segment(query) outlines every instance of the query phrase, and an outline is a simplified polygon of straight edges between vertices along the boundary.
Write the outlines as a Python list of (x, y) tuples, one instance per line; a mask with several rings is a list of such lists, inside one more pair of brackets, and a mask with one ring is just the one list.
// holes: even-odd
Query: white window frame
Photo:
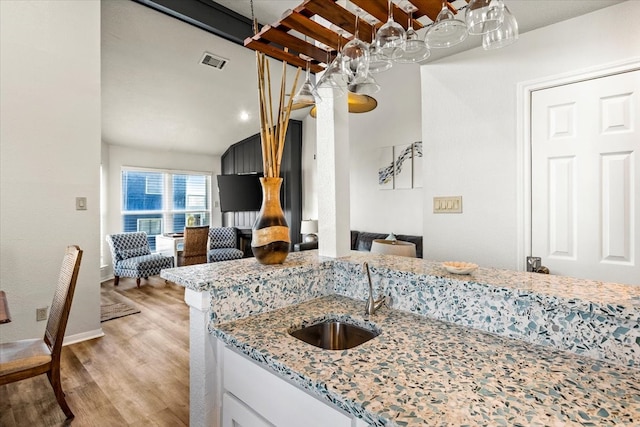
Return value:
[[(156, 215), (161, 214), (162, 219), (161, 234), (173, 231), (173, 214), (195, 214), (208, 213), (209, 217), (209, 224), (213, 223), (212, 195), (213, 179), (213, 172), (211, 172), (147, 168), (131, 166), (122, 166), (120, 174), (120, 214), (121, 218), (127, 215)], [(208, 186), (207, 193), (208, 203), (205, 209), (200, 208), (196, 209), (171, 209), (172, 202), (170, 197), (163, 196), (163, 205), (161, 211), (155, 210), (147, 210), (125, 211), (123, 205), (123, 185), (122, 176), (124, 171), (141, 172), (162, 173), (164, 181), (164, 195), (173, 195), (173, 187), (172, 176), (177, 175), (195, 175), (208, 177)], [(145, 192), (149, 189), (145, 181)], [(146, 193), (149, 194), (158, 194), (156, 193)]]

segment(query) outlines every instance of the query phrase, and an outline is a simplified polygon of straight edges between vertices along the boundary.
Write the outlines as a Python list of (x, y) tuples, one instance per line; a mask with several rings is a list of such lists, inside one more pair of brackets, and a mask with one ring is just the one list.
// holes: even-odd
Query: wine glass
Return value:
[(306, 77), (305, 81), (293, 98), (292, 103), (293, 109), (297, 109), (306, 107), (314, 105), (320, 98), (310, 79), (310, 60), (307, 56), (306, 61)]
[(369, 46), (369, 72), (373, 74), (378, 73), (389, 70), (392, 67), (393, 63), (390, 59), (385, 56), (375, 42), (376, 34), (377, 30), (374, 22), (368, 22), (372, 25), (373, 33), (373, 37), (372, 42)]
[(346, 43), (341, 52), (343, 70), (350, 81), (358, 75), (365, 75), (368, 73), (369, 61), (369, 48), (367, 43), (359, 39), (359, 16), (356, 14), (356, 19), (354, 35), (353, 39)]
[(425, 42), (429, 48), (447, 48), (460, 43), (466, 39), (468, 35), (467, 27), (464, 21), (456, 19), (454, 15), (449, 9), (445, 0), (443, 6), (436, 19), (425, 35)]
[(505, 4), (504, 9), (504, 19), (501, 27), (496, 30), (487, 33), (482, 36), (482, 43), (485, 50), (497, 49), (514, 43), (518, 38), (519, 34), (517, 22), (514, 15), (509, 10)]
[(406, 33), (403, 27), (394, 21), (393, 16), (393, 4), (392, 0), (388, 0), (388, 20), (377, 32), (375, 42), (377, 48), (381, 50), (382, 54), (388, 58), (393, 58), (394, 52), (398, 49), (403, 49), (406, 39)]
[(408, 29), (406, 32), (406, 40), (404, 49), (399, 49), (394, 52), (394, 61), (400, 63), (409, 63), (418, 62), (427, 59), (430, 55), (430, 51), (425, 42), (419, 36), (413, 27), (413, 12), (418, 9), (410, 3), (405, 11), (409, 13), (409, 20)]
[(366, 95), (372, 95), (380, 91), (381, 88), (377, 82), (371, 74), (368, 72), (365, 74), (358, 75), (349, 83), (348, 88), (349, 92), (357, 94)]
[[(342, 69), (342, 59), (340, 49), (338, 49), (338, 53), (335, 59), (328, 65), (323, 74), (318, 81), (315, 88), (328, 88), (333, 89), (330, 93), (330, 97), (337, 98), (345, 95), (347, 86), (347, 78)], [(327, 57), (329, 54), (327, 51)]]
[(496, 30), (501, 26), (504, 19), (504, 4), (502, 0), (471, 0), (468, 5), (465, 12), (465, 20), (468, 28), (468, 32), (473, 35), (480, 35)]

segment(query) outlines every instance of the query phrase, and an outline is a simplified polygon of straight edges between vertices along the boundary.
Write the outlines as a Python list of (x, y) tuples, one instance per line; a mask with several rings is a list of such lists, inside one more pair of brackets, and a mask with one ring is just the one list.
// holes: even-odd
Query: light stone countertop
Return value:
[[(367, 320), (363, 315), (364, 302), (333, 295), (215, 326), (214, 333), (226, 343), (326, 402), (332, 404), (377, 426), (459, 425), (518, 425), (522, 426), (577, 425), (640, 425), (640, 377), (637, 370), (499, 336), (385, 307)], [(353, 349), (341, 351), (322, 350), (291, 337), (287, 332), (305, 323), (310, 324), (329, 317), (338, 318), (350, 317), (357, 324), (371, 323), (382, 331), (378, 337)]]
[(330, 268), (332, 262), (342, 262), (360, 265), (365, 260), (379, 269), (412, 274), (420, 276), (444, 277), (463, 282), (473, 282), (491, 286), (513, 289), (525, 292), (533, 292), (565, 299), (594, 302), (604, 305), (616, 305), (625, 307), (640, 315), (640, 282), (635, 286), (579, 279), (568, 277), (481, 267), (470, 275), (459, 275), (448, 273), (440, 262), (404, 257), (377, 255), (366, 252), (351, 251), (350, 256), (336, 259), (319, 256), (317, 250), (290, 253), (283, 265), (261, 265), (253, 258), (222, 262), (203, 264), (162, 270), (161, 277), (179, 284), (194, 291), (204, 291), (227, 287), (243, 282), (252, 282), (298, 274), (323, 267)]
[[(289, 254), (283, 265), (261, 266), (254, 258), (162, 270), (161, 276), (191, 290), (211, 294), (208, 329), (223, 341), (320, 398), (364, 419), (372, 425), (571, 425), (640, 425), (640, 376), (637, 369), (640, 344), (640, 287), (556, 276), (480, 267), (470, 275), (449, 274), (440, 262), (356, 252), (339, 259), (319, 257), (317, 250)], [(377, 293), (392, 292), (395, 309), (383, 308), (370, 320), (383, 330), (380, 336), (354, 349), (335, 352), (318, 349), (289, 336), (287, 330), (306, 321), (317, 321), (329, 314), (351, 317), (356, 323), (366, 322), (362, 315), (367, 291), (362, 275), (362, 261), (369, 261)]]

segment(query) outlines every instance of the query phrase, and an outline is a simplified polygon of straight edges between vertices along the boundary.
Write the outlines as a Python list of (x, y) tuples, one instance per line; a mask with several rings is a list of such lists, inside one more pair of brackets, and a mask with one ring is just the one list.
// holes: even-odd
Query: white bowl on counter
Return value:
[(474, 263), (452, 261), (442, 263), (442, 266), (449, 272), (455, 274), (470, 274), (478, 268), (478, 265)]

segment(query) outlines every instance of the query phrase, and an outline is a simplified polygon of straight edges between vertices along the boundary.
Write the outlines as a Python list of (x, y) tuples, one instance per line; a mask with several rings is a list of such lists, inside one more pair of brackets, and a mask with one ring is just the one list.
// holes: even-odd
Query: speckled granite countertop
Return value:
[(640, 425), (640, 377), (636, 370), (498, 336), (384, 307), (368, 320), (383, 332), (374, 339), (353, 349), (342, 351), (322, 350), (291, 337), (287, 331), (306, 322), (313, 323), (327, 317), (348, 317), (361, 324), (368, 322), (363, 315), (364, 302), (333, 295), (215, 326), (214, 333), (223, 341), (325, 401), (378, 426), (461, 425), (549, 426), (562, 425)]
[(361, 300), (367, 299), (368, 290), (361, 262), (366, 261), (370, 264), (375, 293), (389, 295), (393, 298), (393, 308), (508, 337), (569, 351), (597, 359), (640, 368), (640, 286), (624, 285), (556, 276), (480, 267), (470, 275), (449, 274), (439, 262), (358, 252), (351, 252), (349, 256), (337, 259), (319, 257), (317, 250), (289, 254), (283, 265), (261, 266), (254, 258), (162, 270), (161, 277), (180, 284), (193, 291), (209, 293), (209, 326), (281, 308), (323, 296), (336, 294)]
[(441, 262), (431, 261), (415, 258), (376, 255), (365, 252), (352, 251), (350, 256), (337, 259), (318, 256), (318, 250), (289, 253), (284, 265), (261, 265), (253, 258), (175, 268), (162, 270), (161, 277), (179, 284), (194, 291), (203, 291), (230, 286), (239, 282), (249, 282), (286, 276), (329, 266), (336, 261), (360, 265), (365, 260), (379, 268), (423, 276), (446, 277), (462, 281), (471, 281), (488, 285), (533, 292), (568, 299), (581, 299), (585, 301), (634, 307), (640, 313), (640, 283), (634, 286), (578, 279), (569, 277), (522, 272), (501, 269), (480, 267), (470, 275), (449, 274), (443, 267)]
[(254, 258), (246, 258), (238, 260), (226, 261), (165, 269), (161, 270), (161, 277), (195, 291), (208, 291), (228, 287), (241, 282), (253, 282), (272, 279), (306, 271), (316, 270), (327, 262), (333, 260), (332, 258), (325, 258), (318, 256), (317, 251), (306, 251), (289, 254), (284, 264), (275, 265), (262, 265)]

